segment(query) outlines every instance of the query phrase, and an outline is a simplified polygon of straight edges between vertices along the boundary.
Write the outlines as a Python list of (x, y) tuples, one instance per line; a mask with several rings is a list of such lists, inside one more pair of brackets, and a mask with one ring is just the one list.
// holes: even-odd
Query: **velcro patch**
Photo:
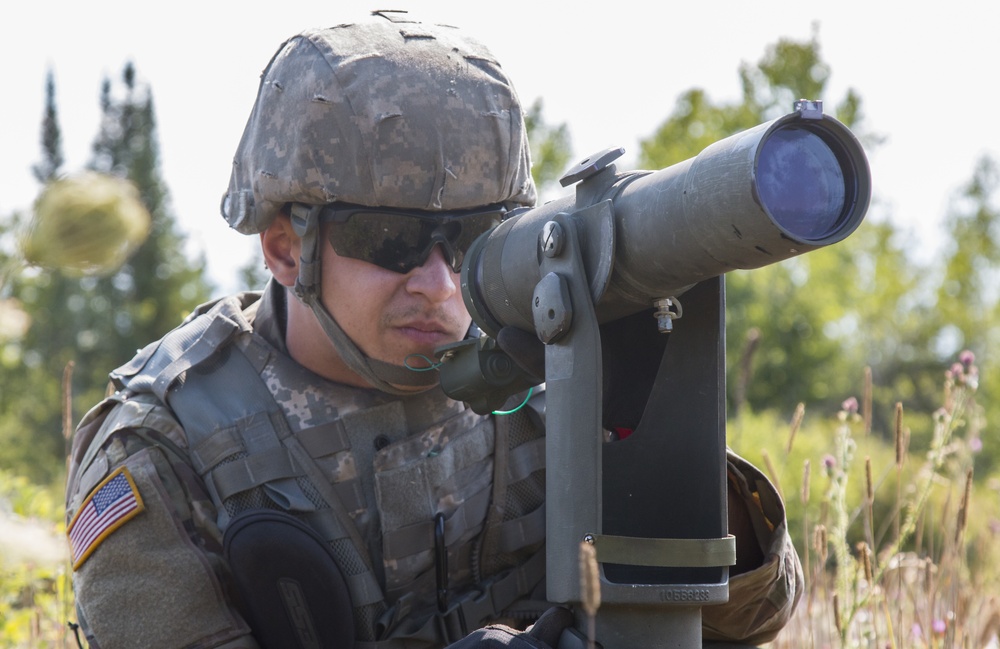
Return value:
[(100, 544), (112, 533), (145, 509), (142, 500), (131, 474), (125, 467), (121, 467), (98, 485), (84, 501), (68, 526), (67, 533), (69, 539), (74, 571), (78, 569)]

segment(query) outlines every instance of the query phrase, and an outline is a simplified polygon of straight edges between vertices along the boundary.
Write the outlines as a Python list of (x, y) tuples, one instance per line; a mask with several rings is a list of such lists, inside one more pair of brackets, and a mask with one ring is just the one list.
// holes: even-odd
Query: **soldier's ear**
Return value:
[(293, 287), (298, 275), (301, 251), (301, 238), (295, 233), (288, 215), (284, 211), (275, 217), (271, 224), (260, 234), (262, 250), (266, 266), (279, 283), (288, 287)]

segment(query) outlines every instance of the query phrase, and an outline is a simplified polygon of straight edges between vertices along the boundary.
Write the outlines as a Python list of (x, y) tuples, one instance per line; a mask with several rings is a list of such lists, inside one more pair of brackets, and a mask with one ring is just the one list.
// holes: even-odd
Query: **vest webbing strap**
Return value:
[[(395, 530), (383, 532), (384, 556), (388, 559), (397, 559), (432, 549), (434, 545), (434, 520), (417, 523)], [(444, 521), (445, 531), (444, 540), (446, 545), (451, 546), (463, 536), (470, 528), (470, 521), (482, 521), (490, 501), (490, 489), (486, 488), (479, 491), (456, 508)]]
[(545, 437), (540, 437), (510, 450), (507, 470), (509, 479), (512, 484), (528, 477), (536, 471), (545, 469)]
[(244, 443), (236, 431), (235, 427), (221, 430), (196, 444), (190, 444), (190, 455), (200, 470), (205, 470), (213, 467), (223, 460), (245, 450)]
[(312, 458), (319, 458), (350, 449), (350, 443), (346, 433), (344, 423), (340, 418), (332, 422), (300, 431), (296, 436)]
[(544, 577), (545, 567), (545, 550), (536, 553), (524, 564), (487, 583), (482, 591), (468, 594), (454, 601), (446, 612), (433, 615), (414, 631), (392, 634), (386, 639), (375, 642), (355, 642), (356, 649), (406, 649), (410, 648), (447, 645), (457, 641), (490, 620), (499, 616), (526, 593), (530, 592)]
[(533, 511), (523, 516), (504, 522), (499, 526), (497, 544), (501, 552), (512, 552), (518, 549), (531, 546), (544, 540), (546, 532), (545, 513), (545, 508), (544, 504)]
[(277, 447), (219, 466), (211, 474), (220, 498), (224, 501), (234, 495), (271, 481), (302, 476), (303, 470), (297, 466), (288, 450), (282, 447)]
[[(179, 375), (202, 362), (214, 354), (235, 335), (239, 332), (239, 328), (231, 319), (218, 317), (216, 318), (206, 318), (208, 325), (189, 348), (178, 356), (157, 374), (152, 386), (153, 393), (164, 402), (168, 401), (166, 393)], [(170, 346), (175, 344), (180, 348), (184, 346), (185, 339), (175, 340), (178, 336), (167, 336), (162, 340), (168, 357), (173, 355)], [(185, 331), (185, 329), (179, 329), (175, 332)]]

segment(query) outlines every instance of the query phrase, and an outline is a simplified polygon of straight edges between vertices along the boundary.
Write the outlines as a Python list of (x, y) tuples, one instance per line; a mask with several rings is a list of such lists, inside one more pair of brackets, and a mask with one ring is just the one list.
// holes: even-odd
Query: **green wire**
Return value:
[[(419, 372), (437, 370), (444, 362), (438, 362), (436, 363), (431, 359), (425, 355), (421, 354), (411, 354), (404, 359), (404, 366), (411, 371)], [(423, 360), (428, 363), (428, 367), (422, 368), (412, 367), (409, 363), (411, 358), (417, 358)]]
[[(437, 370), (443, 363), (443, 361), (436, 363), (425, 355), (419, 354), (411, 354), (404, 359), (404, 366), (411, 371), (420, 372), (433, 370)], [(518, 406), (510, 410), (502, 411), (493, 411), (492, 415), (509, 415), (515, 413), (521, 409), (526, 405), (533, 393), (533, 387), (529, 389), (525, 398)], [(428, 363), (429, 367), (421, 368), (413, 367), (409, 364), (410, 358), (417, 358), (423, 360)]]
[(533, 391), (533, 387), (530, 387), (524, 400), (516, 407), (510, 410), (504, 411), (493, 411), (492, 414), (495, 415), (509, 415), (515, 413), (524, 407), (527, 403), (532, 395)]

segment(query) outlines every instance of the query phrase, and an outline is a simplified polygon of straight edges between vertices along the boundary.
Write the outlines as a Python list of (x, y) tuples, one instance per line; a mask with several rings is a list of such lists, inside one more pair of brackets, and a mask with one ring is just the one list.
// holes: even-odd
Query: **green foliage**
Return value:
[[(59, 559), (51, 548), (65, 548), (62, 535), (64, 508), (61, 487), (37, 487), (26, 478), (0, 470), (0, 523), (6, 530), (0, 537), (0, 648), (69, 646), (65, 622), (74, 616), (68, 562)], [(49, 550), (43, 553), (28, 545), (37, 538), (18, 539), (21, 529), (29, 525), (36, 534), (46, 534), (43, 538)]]
[[(130, 180), (138, 189), (141, 201), (152, 218), (152, 229), (142, 246), (112, 275), (80, 277), (55, 270), (21, 272), (10, 277), (4, 291), (15, 299), (30, 321), (28, 330), (18, 339), (2, 341), (0, 390), (0, 442), (5, 448), (0, 467), (17, 468), (43, 484), (58, 479), (65, 467), (62, 390), (63, 373), (71, 363), (75, 366), (70, 385), (72, 398), (71, 422), (105, 395), (108, 372), (129, 359), (136, 351), (177, 324), (197, 304), (207, 299), (210, 290), (204, 278), (204, 260), (191, 262), (184, 253), (184, 240), (170, 211), (168, 193), (160, 175), (154, 106), (149, 90), (137, 83), (134, 68), (128, 64), (123, 71), (120, 94), (106, 79), (101, 92), (102, 119), (90, 169)], [(49, 181), (59, 175), (62, 160), (54, 91), (50, 86), (43, 128), (43, 162), (35, 167), (40, 179)], [(9, 241), (18, 225), (13, 218), (0, 231)]]
[(254, 250), (250, 258), (238, 270), (239, 286), (241, 290), (261, 290), (270, 277), (270, 273), (266, 269), (263, 254), (259, 247)]
[(783, 38), (767, 48), (763, 58), (754, 66), (743, 63), (740, 70), (744, 104), (758, 115), (760, 121), (777, 117), (789, 111), (794, 101), (801, 98), (812, 99), (822, 98), (830, 73), (830, 67), (822, 60), (818, 38), (818, 27), (814, 25), (812, 38), (806, 42), (798, 42)]
[[(984, 391), (990, 395), (1000, 379), (1000, 366), (992, 360), (1000, 342), (1000, 329), (995, 324), (999, 312), (1000, 222), (996, 199), (1000, 178), (995, 161), (983, 160), (946, 218), (944, 256), (929, 263), (918, 262), (913, 243), (889, 222), (872, 215), (850, 238), (834, 246), (754, 271), (737, 271), (727, 274), (727, 353), (730, 411), (779, 409), (787, 413), (802, 401), (831, 413), (864, 367), (870, 366), (876, 380), (874, 417), (884, 423), (897, 399), (916, 412), (934, 409), (941, 364), (966, 346), (983, 359)], [(831, 70), (822, 58), (816, 30), (805, 43), (783, 39), (768, 48), (757, 64), (740, 66), (741, 100), (731, 103), (713, 103), (702, 89), (694, 88), (681, 95), (668, 119), (642, 145), (642, 167), (659, 168), (693, 157), (711, 143), (788, 112), (796, 97), (823, 99)], [(850, 89), (836, 104), (835, 115), (852, 129), (871, 150), (882, 140), (864, 127), (862, 98)], [(1000, 451), (988, 449), (977, 460), (978, 468), (990, 468), (1000, 461)], [(990, 419), (1000, 418), (1000, 399), (984, 399)]]
[(566, 124), (552, 125), (546, 122), (543, 115), (544, 104), (542, 99), (537, 99), (532, 105), (525, 116), (526, 127), (531, 145), (532, 165), (532, 175), (540, 194), (549, 185), (555, 182), (567, 170), (572, 153), (570, 135)]

